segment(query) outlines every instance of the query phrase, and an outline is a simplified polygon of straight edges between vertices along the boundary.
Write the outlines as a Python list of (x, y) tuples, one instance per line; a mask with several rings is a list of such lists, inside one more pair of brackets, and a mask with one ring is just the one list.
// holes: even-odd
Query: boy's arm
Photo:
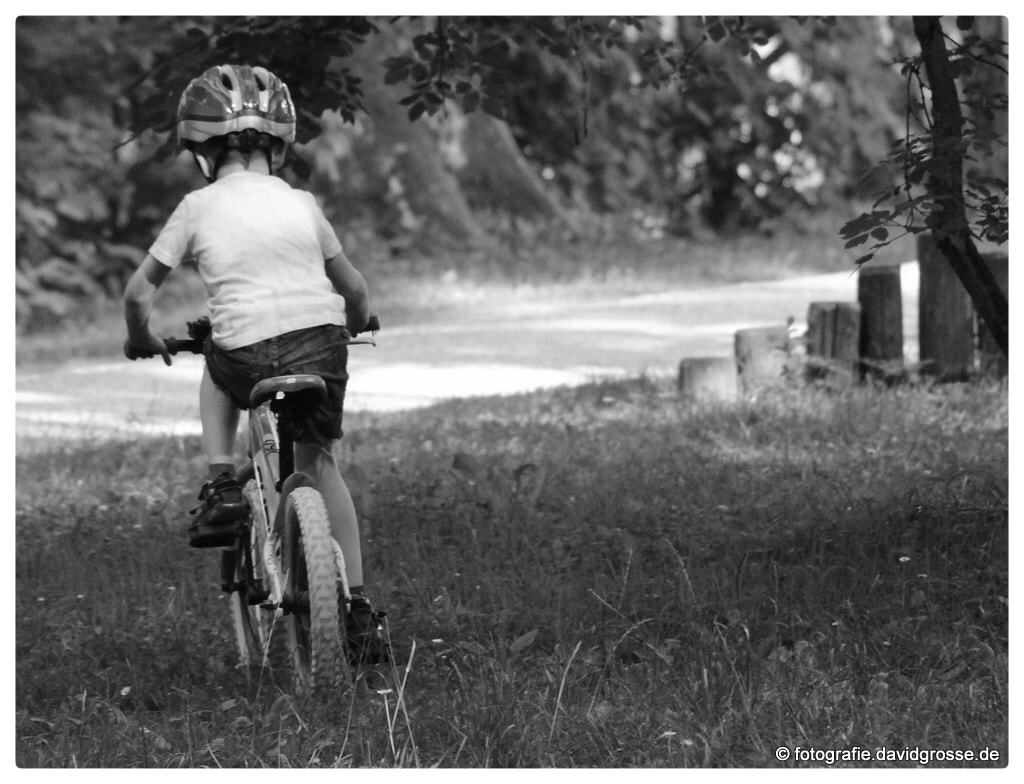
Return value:
[(337, 292), (343, 296), (345, 300), (347, 329), (354, 335), (362, 331), (366, 327), (369, 317), (368, 291), (364, 278), (353, 266), (344, 253), (341, 252), (325, 261), (327, 275)]
[(131, 359), (143, 356), (161, 355), (167, 365), (171, 364), (170, 355), (162, 338), (151, 330), (148, 325), (150, 314), (157, 290), (170, 272), (171, 268), (160, 262), (151, 255), (147, 254), (143, 261), (127, 283), (124, 296), (124, 312), (128, 334), (125, 350), (126, 356)]

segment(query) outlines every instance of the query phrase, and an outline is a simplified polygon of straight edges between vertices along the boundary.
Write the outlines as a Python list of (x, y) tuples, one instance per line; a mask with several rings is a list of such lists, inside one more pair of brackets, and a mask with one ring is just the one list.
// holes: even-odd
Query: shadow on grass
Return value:
[(643, 379), (497, 399), (460, 401), (403, 415), (353, 415), (346, 426), (346, 474), (362, 517), (368, 585), (389, 614), (397, 661), (391, 693), (351, 687), (325, 700), (296, 700), (268, 674), (236, 670), (226, 602), (219, 594), (215, 557), (184, 547), (183, 514), (193, 503), (192, 439), (98, 444), (67, 451), (36, 451), (19, 459), (17, 506), (17, 759), (22, 766), (159, 766), (760, 767), (779, 765), (776, 748), (868, 749), (873, 756), (861, 766), (913, 766), (888, 752), (912, 749), (996, 749), (1000, 760), (929, 763), (1005, 765), (1007, 749), (1008, 406), (1005, 388), (970, 386), (836, 392), (784, 388), (745, 404), (697, 407), (656, 381)]

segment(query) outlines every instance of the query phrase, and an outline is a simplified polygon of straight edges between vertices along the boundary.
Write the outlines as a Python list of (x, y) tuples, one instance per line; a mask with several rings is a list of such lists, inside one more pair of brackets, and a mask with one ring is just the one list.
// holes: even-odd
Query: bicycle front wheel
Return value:
[(287, 636), (299, 687), (311, 692), (330, 688), (342, 679), (344, 662), (339, 620), (339, 584), (326, 508), (319, 492), (312, 487), (298, 487), (287, 494), (281, 545), (281, 559), (285, 590), (284, 602)]

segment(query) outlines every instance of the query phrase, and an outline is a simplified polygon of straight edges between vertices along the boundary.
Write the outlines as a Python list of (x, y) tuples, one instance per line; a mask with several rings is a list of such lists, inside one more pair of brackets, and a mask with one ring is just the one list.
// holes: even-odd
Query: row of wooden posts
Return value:
[[(900, 265), (865, 265), (858, 273), (857, 302), (810, 302), (805, 337), (795, 339), (788, 324), (739, 330), (735, 333), (734, 356), (684, 358), (679, 366), (678, 387), (682, 395), (723, 399), (747, 398), (761, 388), (794, 377), (827, 379), (833, 383), (859, 383), (870, 377), (888, 382), (905, 378), (909, 371), (904, 354), (903, 307)], [(920, 236), (917, 245), (920, 278), (918, 300), (919, 373), (945, 380), (963, 380), (979, 374), (1005, 378), (1008, 365), (983, 324), (979, 322), (969, 296), (928, 234)], [(985, 258), (1006, 293), (1009, 285), (1008, 254), (985, 254)]]

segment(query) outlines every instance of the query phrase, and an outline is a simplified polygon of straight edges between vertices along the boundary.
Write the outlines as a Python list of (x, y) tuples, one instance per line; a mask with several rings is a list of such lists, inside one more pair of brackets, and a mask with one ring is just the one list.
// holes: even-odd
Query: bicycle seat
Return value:
[(320, 376), (312, 374), (298, 374), (274, 377), (262, 380), (255, 385), (250, 394), (250, 404), (252, 408), (256, 408), (264, 402), (275, 399), (280, 392), (286, 395), (302, 392), (308, 392), (311, 396), (321, 399), (326, 395), (326, 384)]

